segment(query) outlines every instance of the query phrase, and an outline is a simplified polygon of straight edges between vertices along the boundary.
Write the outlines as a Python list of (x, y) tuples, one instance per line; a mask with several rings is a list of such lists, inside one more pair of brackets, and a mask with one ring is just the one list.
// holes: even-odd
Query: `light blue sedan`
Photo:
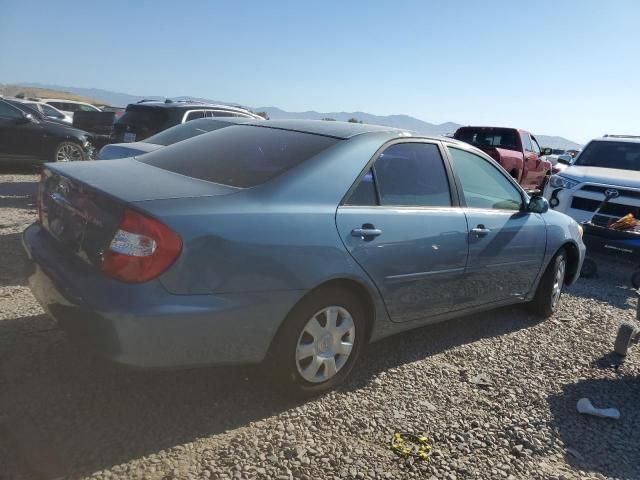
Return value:
[(542, 316), (550, 316), (558, 306), (563, 288), (577, 279), (585, 253), (580, 226), (568, 216), (549, 210), (545, 198), (528, 196), (500, 166), (481, 151), (451, 139), (418, 136), (387, 127), (324, 121), (269, 121), (229, 126), (132, 159), (47, 165), (43, 172), (38, 205), (40, 219), (24, 232), (24, 243), (33, 267), (29, 284), (41, 304), (68, 332), (118, 363), (139, 367), (173, 367), (228, 363), (265, 363), (279, 384), (307, 395), (333, 388), (349, 374), (366, 344), (391, 334), (461, 315), (515, 303), (527, 303)]

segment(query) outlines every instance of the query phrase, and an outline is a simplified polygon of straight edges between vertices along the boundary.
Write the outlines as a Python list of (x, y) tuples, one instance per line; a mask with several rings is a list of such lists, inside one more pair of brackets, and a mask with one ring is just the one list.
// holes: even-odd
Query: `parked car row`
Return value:
[(84, 131), (74, 128), (64, 121), (56, 120), (51, 118), (30, 104), (19, 100), (0, 99), (0, 161), (23, 166), (51, 161), (60, 162), (90, 159), (93, 153), (93, 146), (91, 142), (91, 135)]
[(316, 394), (333, 388), (347, 377), (366, 344), (394, 333), (473, 312), (521, 302), (546, 317), (558, 307), (563, 288), (578, 278), (585, 252), (580, 225), (567, 216), (549, 209), (545, 197), (527, 194), (513, 176), (482, 150), (458, 140), (429, 137), (387, 127), (327, 121), (270, 121), (239, 119), (199, 119), (160, 133), (130, 147), (148, 152), (128, 159), (47, 165), (43, 171), (38, 200), (39, 220), (24, 232), (23, 241), (31, 262), (29, 285), (42, 306), (68, 333), (118, 363), (139, 367), (181, 367), (209, 364), (264, 362), (277, 384), (301, 394)]
[[(94, 106), (80, 102), (67, 100), (45, 99), (38, 101), (31, 99), (0, 97), (0, 161), (27, 166), (49, 162), (93, 159), (95, 150), (115, 142), (131, 142), (144, 140), (150, 136), (176, 125), (203, 118), (218, 118), (262, 120), (259, 116), (243, 108), (182, 101), (144, 101), (130, 105), (125, 110), (106, 107), (101, 110)], [(187, 129), (191, 134), (202, 133), (192, 129)], [(111, 152), (116, 151), (119, 147), (108, 147)], [(187, 138), (178, 134), (175, 140)], [(61, 112), (55, 106), (66, 109)], [(175, 137), (167, 136), (164, 140)]]

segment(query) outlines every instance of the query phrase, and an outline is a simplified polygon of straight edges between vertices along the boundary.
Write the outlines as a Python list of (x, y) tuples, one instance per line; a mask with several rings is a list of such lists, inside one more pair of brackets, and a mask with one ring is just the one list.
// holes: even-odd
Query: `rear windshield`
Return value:
[(141, 156), (136, 160), (182, 175), (231, 186), (245, 188), (261, 184), (280, 175), (339, 142), (336, 138), (292, 131), (251, 126), (239, 125), (221, 129), (196, 137), (184, 142)]
[(516, 132), (512, 130), (483, 128), (481, 129), (468, 128), (458, 129), (454, 136), (457, 139), (479, 147), (492, 147), (503, 148), (513, 150), (519, 150)]
[(592, 141), (577, 158), (573, 164), (577, 166), (588, 166), (640, 171), (640, 143), (630, 142), (602, 141)]
[(150, 137), (145, 140), (146, 143), (151, 143), (166, 146), (206, 133), (235, 124), (227, 122), (209, 119), (199, 119), (175, 126)]
[(147, 129), (152, 130), (160, 128), (167, 119), (168, 118), (166, 110), (158, 108), (151, 108), (139, 106), (131, 106), (126, 109), (124, 114), (118, 119), (117, 123), (129, 125), (143, 129)]

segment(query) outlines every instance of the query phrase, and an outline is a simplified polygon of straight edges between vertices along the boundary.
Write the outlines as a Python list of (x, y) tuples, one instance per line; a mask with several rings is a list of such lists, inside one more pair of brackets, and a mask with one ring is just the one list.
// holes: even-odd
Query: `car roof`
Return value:
[(478, 150), (464, 142), (448, 137), (422, 134), (412, 131), (381, 125), (375, 125), (363, 123), (356, 123), (337, 121), (313, 120), (291, 119), (284, 119), (280, 120), (272, 120), (246, 123), (246, 125), (295, 131), (306, 133), (328, 136), (345, 140), (359, 135), (368, 134), (386, 134), (389, 138), (398, 137), (410, 137), (418, 139), (425, 139), (441, 141), (454, 145), (458, 145), (466, 149)]
[(155, 108), (176, 109), (220, 109), (232, 111), (247, 112), (251, 113), (250, 111), (241, 107), (219, 104), (213, 104), (190, 101), (171, 101), (169, 102), (157, 100), (152, 100), (148, 101), (142, 101), (128, 104), (127, 107), (132, 106), (151, 107)]
[(599, 138), (593, 139), (594, 141), (617, 142), (621, 142), (640, 143), (640, 136), (628, 135), (615, 135), (609, 134)]
[(259, 122), (249, 123), (252, 125), (269, 128), (274, 128), (328, 136), (343, 139), (347, 139), (360, 134), (375, 132), (384, 132), (402, 135), (411, 136), (412, 132), (391, 127), (376, 125), (336, 121), (314, 120), (290, 119), (284, 119), (280, 120), (269, 120), (265, 122)]
[(94, 106), (93, 104), (86, 102), (72, 100), (59, 98), (42, 98), (38, 100), (38, 102), (45, 103), (50, 101), (57, 102), (72, 103), (76, 104), (89, 105)]

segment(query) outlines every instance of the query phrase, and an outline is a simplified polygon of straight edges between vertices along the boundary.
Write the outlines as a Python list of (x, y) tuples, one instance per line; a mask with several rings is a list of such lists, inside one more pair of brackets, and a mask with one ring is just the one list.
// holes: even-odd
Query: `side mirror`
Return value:
[(544, 156), (550, 155), (554, 152), (553, 151), (551, 148), (547, 147), (541, 149), (541, 155)]
[(549, 209), (549, 204), (546, 198), (539, 195), (539, 194), (531, 197), (527, 207), (527, 211), (534, 213), (538, 213), (542, 214), (547, 212)]

